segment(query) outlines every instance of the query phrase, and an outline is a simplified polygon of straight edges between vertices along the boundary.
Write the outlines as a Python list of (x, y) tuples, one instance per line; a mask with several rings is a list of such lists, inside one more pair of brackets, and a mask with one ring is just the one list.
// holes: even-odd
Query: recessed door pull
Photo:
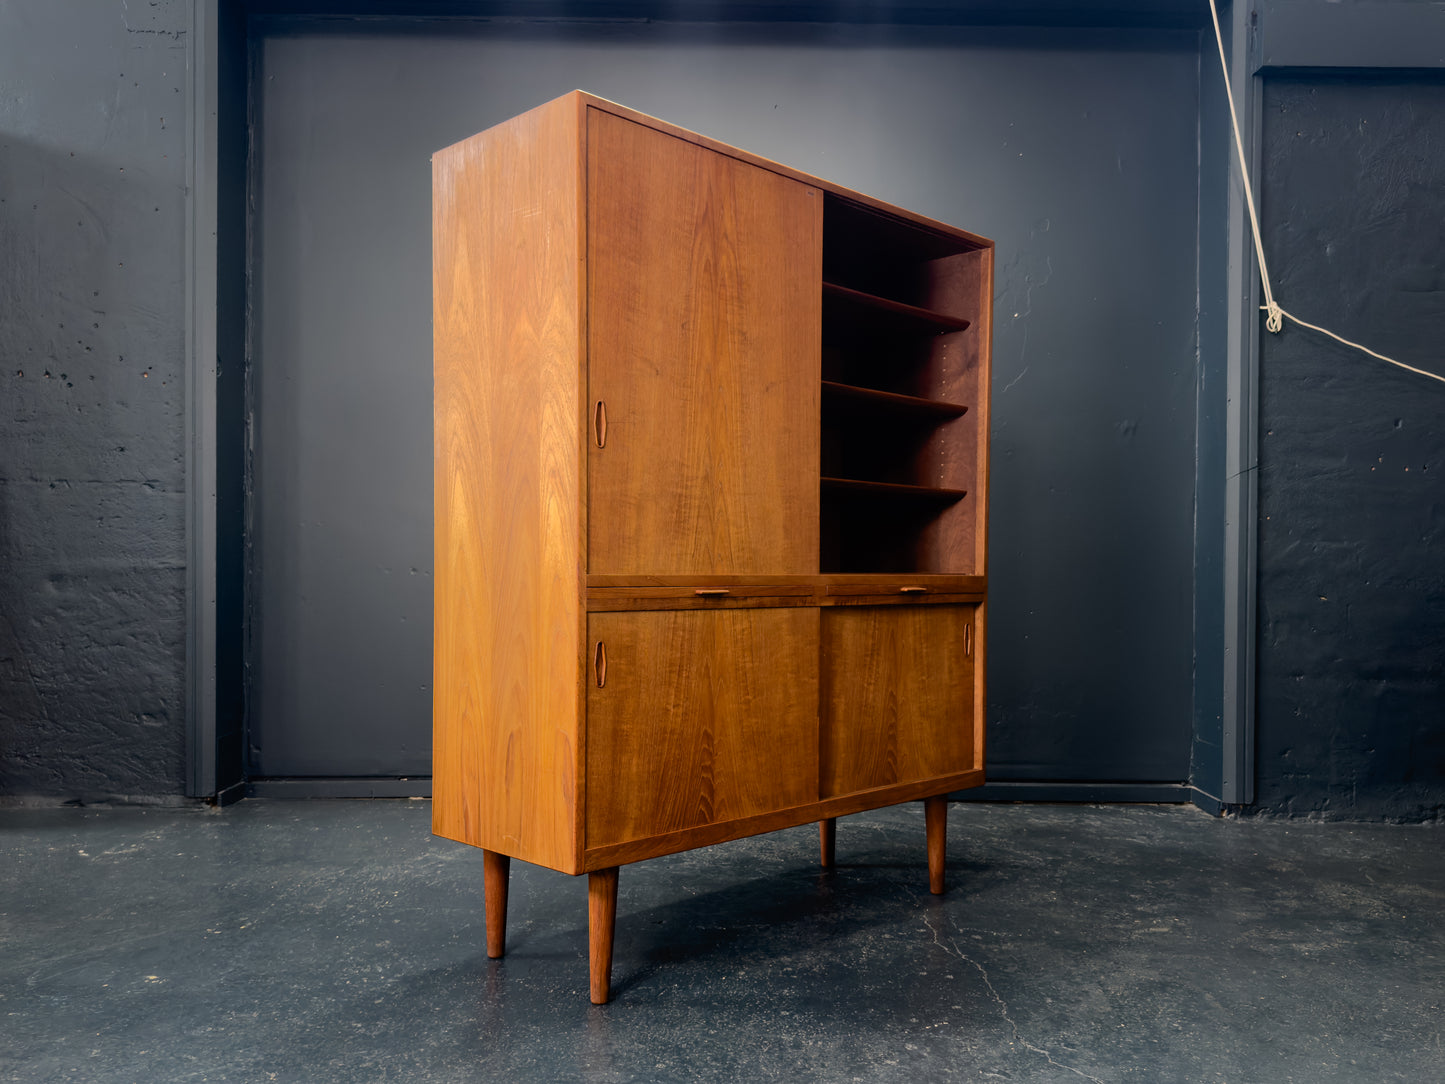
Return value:
[(597, 686), (600, 688), (605, 686), (607, 667), (607, 660), (604, 642), (598, 641), (596, 646), (594, 660), (594, 668)]
[(907, 586), (903, 586), (899, 588), (899, 593), (925, 593), (929, 590), (928, 587), (919, 585), (911, 585)]
[(964, 631), (964, 652), (966, 657), (971, 656), (971, 638), (972, 625), (966, 625)]
[(605, 401), (598, 400), (595, 407), (594, 418), (594, 423), (596, 442), (599, 448), (605, 447), (607, 427)]
[(698, 596), (709, 597), (719, 597), (729, 595), (729, 589), (716, 587), (714, 588), (697, 588), (694, 593)]

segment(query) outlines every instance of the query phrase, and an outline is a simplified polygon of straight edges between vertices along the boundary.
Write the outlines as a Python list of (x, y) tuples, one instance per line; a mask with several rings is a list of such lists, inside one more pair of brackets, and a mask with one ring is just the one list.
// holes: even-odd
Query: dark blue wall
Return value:
[(1184, 784), (1189, 772), (1192, 695), (1198, 183), (1199, 35), (1188, 31), (628, 25), (356, 24), (284, 20), (257, 36), (252, 363), (254, 420), (252, 770), (263, 776), (428, 774), (430, 761), (431, 440), (429, 226), (431, 152), (578, 85), (603, 96), (996, 240), (990, 527), (989, 778), (995, 781)]
[[(1257, 800), (1262, 811), (1358, 819), (1428, 820), (1445, 811), (1445, 385), (1388, 365), (1290, 324), (1261, 342), (1259, 619)], [(1268, 78), (1264, 94), (1262, 201), (1264, 242), (1278, 300), (1288, 311), (1402, 361), (1445, 374), (1445, 81), (1406, 77)]]

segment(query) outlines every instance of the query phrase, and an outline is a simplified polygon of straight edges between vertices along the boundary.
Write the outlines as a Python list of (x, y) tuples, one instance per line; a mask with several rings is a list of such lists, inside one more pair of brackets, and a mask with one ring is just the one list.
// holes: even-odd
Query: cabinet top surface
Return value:
[(974, 248), (993, 248), (993, 242), (986, 238), (809, 174), (805, 172), (697, 133), (582, 90), (574, 90), (536, 108), (549, 109), (570, 102), (580, 111), (590, 108), (601, 110), (815, 187), (827, 193), (908, 223), (916, 228), (943, 235)]

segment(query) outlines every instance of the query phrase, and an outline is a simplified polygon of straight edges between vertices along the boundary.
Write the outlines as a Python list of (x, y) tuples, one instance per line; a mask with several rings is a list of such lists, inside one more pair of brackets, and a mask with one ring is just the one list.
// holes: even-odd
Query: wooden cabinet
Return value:
[(510, 858), (590, 877), (593, 1000), (607, 1000), (618, 865), (810, 821), (819, 821), (824, 862), (831, 865), (837, 815), (925, 798), (931, 888), (942, 891), (945, 794), (982, 782), (987, 426), (992, 243), (577, 91), (437, 153), (434, 159), (435, 537), (434, 832), (484, 849), (489, 953), (502, 953)]

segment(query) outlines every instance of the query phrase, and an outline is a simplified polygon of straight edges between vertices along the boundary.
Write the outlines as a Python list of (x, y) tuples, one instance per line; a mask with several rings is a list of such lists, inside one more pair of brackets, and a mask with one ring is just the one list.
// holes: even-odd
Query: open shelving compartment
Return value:
[(981, 443), (987, 410), (979, 395), (985, 381), (991, 249), (970, 235), (933, 229), (830, 193), (824, 201), (820, 519), (820, 569), (823, 573), (980, 574)]

